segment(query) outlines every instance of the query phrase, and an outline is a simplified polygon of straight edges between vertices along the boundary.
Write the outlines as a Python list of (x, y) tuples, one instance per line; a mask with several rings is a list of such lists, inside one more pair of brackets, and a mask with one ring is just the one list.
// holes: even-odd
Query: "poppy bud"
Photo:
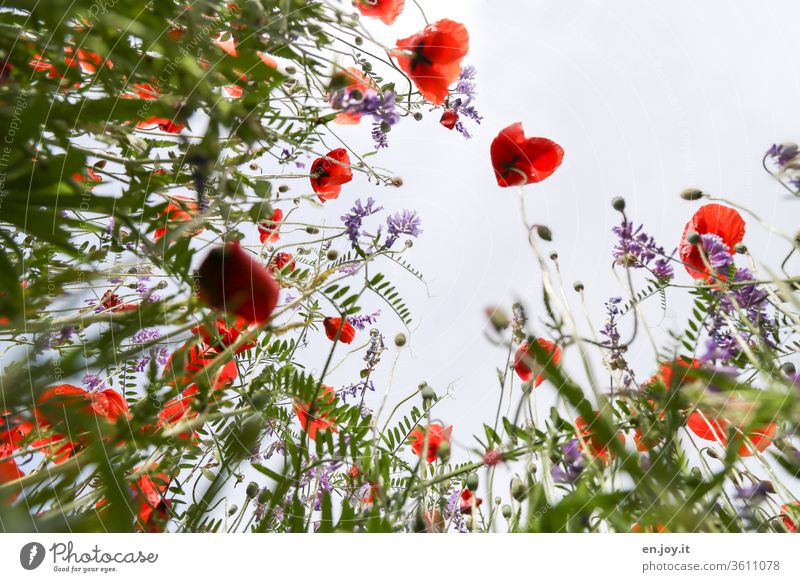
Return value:
[(296, 68), (290, 65), (288, 66), (287, 66), (285, 70), (286, 74), (290, 75), (294, 75), (297, 71)]
[(518, 501), (521, 501), (525, 499), (527, 495), (527, 488), (523, 482), (519, 477), (515, 476), (511, 481), (510, 490), (512, 497)]
[(625, 208), (626, 203), (624, 198), (619, 196), (612, 199), (612, 206), (616, 211), (623, 212)]
[(268, 404), (269, 398), (265, 392), (261, 391), (256, 393), (252, 396), (250, 400), (252, 405), (255, 410), (261, 410), (265, 408)]
[(549, 255), (550, 260), (555, 261), (558, 259), (558, 254), (556, 251), (552, 251)]
[(741, 254), (745, 254), (749, 251), (748, 250), (746, 245), (742, 243), (739, 243), (734, 246), (734, 251), (737, 253)]
[(246, 496), (251, 499), (256, 497), (259, 493), (259, 487), (257, 483), (252, 481), (247, 485), (246, 492)]
[(413, 116), (416, 121), (420, 121), (424, 118), (423, 117), (422, 113), (418, 112), (414, 112)]
[(501, 510), (502, 514), (505, 519), (510, 519), (512, 515), (512, 509), (510, 505), (506, 504), (504, 505), (503, 505)]
[(496, 498), (495, 496), (494, 502), (497, 506), (501, 505), (502, 501), (501, 497), (497, 496)]
[(576, 292), (580, 292), (584, 291), (584, 285), (582, 281), (576, 281), (573, 283), (573, 287)]
[(284, 193), (288, 191), (289, 190), (289, 186), (287, 185), (280, 185), (278, 189), (279, 192)]
[(403, 186), (403, 180), (401, 177), (397, 176), (398, 177), (393, 177), (391, 178), (391, 182), (392, 186), (399, 187)]
[(479, 478), (477, 473), (471, 473), (466, 477), (465, 484), (467, 488), (471, 491), (477, 490), (479, 483)]
[(773, 484), (771, 481), (767, 480), (762, 480), (760, 483), (761, 487), (765, 493), (771, 494), (775, 494), (775, 489)]
[(795, 365), (791, 362), (785, 362), (781, 367), (781, 371), (788, 376), (792, 376), (796, 373), (796, 369)]
[(530, 475), (534, 475), (536, 474), (538, 469), (537, 465), (533, 462), (530, 462), (528, 466), (528, 471), (532, 474)]
[(319, 229), (317, 227), (311, 226), (309, 226), (305, 229), (308, 234), (317, 234), (319, 233)]
[(720, 459), (719, 453), (717, 453), (714, 449), (708, 448), (704, 450), (708, 456), (715, 459)]
[(500, 308), (494, 307), (487, 307), (485, 311), (493, 327), (499, 332), (507, 328), (511, 323), (507, 315)]
[(426, 384), (421, 385), (421, 394), (424, 401), (428, 401), (436, 399), (436, 393), (431, 387)]
[(450, 445), (448, 441), (444, 440), (440, 442), (437, 448), (437, 455), (441, 460), (445, 462), (449, 459), (450, 455)]
[(693, 231), (690, 231), (686, 236), (686, 240), (689, 244), (696, 245), (700, 243), (700, 236), (697, 232)]
[(199, 268), (199, 295), (210, 306), (236, 315), (251, 323), (266, 323), (277, 304), (280, 288), (268, 270), (249, 253), (243, 250), (236, 240), (210, 251)]
[(333, 261), (337, 259), (339, 255), (338, 251), (334, 249), (329, 249), (327, 252), (326, 256), (328, 260)]
[(363, 43), (363, 38), (359, 36), (357, 36), (354, 38), (354, 42), (357, 46), (361, 46)]
[(235, 514), (238, 510), (238, 506), (236, 504), (233, 504), (229, 507), (228, 511), (228, 515), (231, 516)]
[(687, 188), (680, 193), (680, 197), (685, 200), (689, 201), (693, 201), (701, 199), (704, 196), (703, 192), (698, 189), (692, 188)]
[(402, 333), (398, 333), (395, 337), (394, 341), (396, 346), (398, 347), (402, 347), (406, 344), (407, 340), (406, 335)]
[(548, 226), (541, 225), (537, 225), (536, 228), (538, 236), (543, 240), (548, 241), (552, 241), (552, 233)]
[(260, 491), (257, 498), (258, 503), (262, 504), (266, 504), (269, 500), (271, 496), (271, 494), (270, 490), (265, 487), (265, 488)]

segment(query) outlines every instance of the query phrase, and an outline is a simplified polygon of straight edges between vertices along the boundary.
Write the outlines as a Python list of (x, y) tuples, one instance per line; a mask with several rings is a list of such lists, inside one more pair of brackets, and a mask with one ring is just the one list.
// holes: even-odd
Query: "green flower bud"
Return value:
[(625, 210), (626, 203), (624, 198), (619, 196), (612, 199), (612, 207), (617, 211), (621, 212)]
[(326, 254), (327, 259), (331, 261), (333, 261), (337, 259), (339, 255), (338, 251), (335, 249), (329, 249)]
[(414, 119), (417, 121), (421, 121), (423, 118), (423, 114), (419, 112), (415, 112), (413, 115)]
[(700, 243), (700, 236), (697, 232), (693, 231), (691, 231), (686, 235), (686, 239), (689, 244), (696, 245)]
[(490, 322), (495, 329), (495, 330), (499, 332), (507, 328), (511, 323), (506, 313), (499, 308), (495, 307), (487, 307), (485, 310)]
[(251, 481), (247, 486), (246, 491), (246, 496), (251, 499), (256, 497), (259, 493), (260, 488), (256, 482)]
[(286, 74), (291, 75), (292, 75), (296, 74), (297, 70), (294, 66), (288, 65), (285, 70)]
[(259, 504), (266, 504), (270, 500), (271, 494), (270, 490), (265, 487), (265, 488), (260, 491), (258, 495), (257, 500)]
[(236, 504), (232, 504), (228, 509), (228, 515), (231, 516), (235, 514), (238, 510), (238, 506)]
[(537, 225), (536, 228), (537, 233), (540, 238), (545, 241), (552, 241), (552, 233), (549, 227), (542, 225)]
[(284, 193), (290, 190), (288, 185), (280, 185), (278, 189), (280, 191), (278, 192)]
[(584, 283), (581, 281), (575, 281), (573, 284), (573, 289), (577, 292), (581, 292), (585, 290)]
[(525, 499), (527, 495), (527, 488), (525, 484), (519, 477), (516, 476), (512, 478), (510, 486), (510, 490), (512, 497), (518, 501), (521, 501)]
[(512, 508), (510, 505), (506, 504), (501, 507), (502, 514), (505, 519), (510, 519), (512, 515)]
[(792, 376), (796, 373), (796, 369), (795, 365), (791, 362), (785, 362), (781, 367), (781, 371), (788, 376)]
[(354, 38), (354, 42), (357, 46), (361, 46), (363, 43), (363, 38), (359, 36), (357, 36)]
[(436, 393), (431, 387), (425, 384), (421, 388), (421, 394), (423, 401), (430, 401), (436, 399)]
[(308, 234), (317, 234), (319, 233), (319, 229), (317, 227), (313, 226), (309, 226), (305, 229)]
[(439, 444), (437, 448), (437, 455), (444, 463), (448, 460), (450, 456), (450, 451), (451, 451), (449, 442), (443, 440)]
[(401, 347), (405, 346), (407, 342), (407, 338), (405, 334), (401, 332), (401, 333), (396, 334), (395, 338), (394, 339), (395, 344), (397, 347)]
[(742, 243), (737, 243), (734, 247), (734, 251), (739, 254), (745, 254), (749, 251), (746, 245)]
[(698, 189), (694, 188), (687, 188), (680, 193), (680, 197), (685, 200), (689, 201), (693, 201), (701, 199), (704, 195), (703, 192)]
[(477, 473), (471, 473), (466, 477), (465, 482), (466, 487), (471, 491), (477, 490), (479, 483), (479, 478)]

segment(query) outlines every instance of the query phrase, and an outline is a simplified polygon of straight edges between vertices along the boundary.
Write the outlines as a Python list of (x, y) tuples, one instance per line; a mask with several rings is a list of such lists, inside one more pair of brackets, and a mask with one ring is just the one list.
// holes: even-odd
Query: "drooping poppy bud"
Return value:
[(243, 250), (236, 240), (211, 250), (199, 268), (200, 283), (200, 297), (208, 304), (213, 307), (241, 317), (249, 323), (262, 323), (268, 320), (277, 303), (280, 288), (268, 270), (251, 254)]
[(355, 336), (355, 328), (345, 319), (338, 317), (326, 317), (323, 321), (323, 325), (325, 329), (326, 336), (332, 341), (336, 340), (338, 335), (338, 340), (349, 345), (352, 342)]
[(451, 109), (446, 109), (443, 113), (440, 119), (440, 124), (446, 128), (450, 130), (454, 129), (459, 119), (459, 115), (455, 110)]

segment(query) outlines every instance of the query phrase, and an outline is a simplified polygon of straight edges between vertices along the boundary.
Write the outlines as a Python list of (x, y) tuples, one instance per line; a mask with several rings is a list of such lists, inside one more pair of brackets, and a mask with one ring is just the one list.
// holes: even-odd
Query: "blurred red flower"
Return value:
[(459, 507), (462, 514), (466, 514), (468, 515), (472, 513), (473, 501), (473, 497), (475, 501), (475, 507), (480, 507), (483, 501), (481, 498), (477, 498), (477, 496), (474, 496), (471, 490), (466, 488), (461, 492), (460, 499), (460, 503)]
[[(529, 345), (526, 341), (520, 347), (515, 354), (514, 363), (514, 370), (521, 379), (526, 382), (531, 381), (535, 374), (534, 386), (538, 387), (545, 379), (541, 373), (545, 367), (537, 363), (536, 359)], [(557, 365), (560, 363), (562, 354), (559, 346), (552, 342), (543, 338), (538, 338), (536, 341), (538, 345), (550, 353), (550, 358), (547, 363)]]
[[(197, 203), (189, 198), (184, 196), (174, 196), (162, 211), (164, 218), (164, 226), (158, 227), (153, 235), (156, 241), (165, 235), (170, 227), (176, 223), (191, 221), (195, 217), (190, 213), (196, 213), (198, 209)], [(201, 233), (203, 229), (201, 228), (187, 234), (191, 237)]]
[[(440, 445), (444, 442), (449, 444), (453, 427), (450, 426), (446, 428), (436, 422), (428, 425), (426, 429), (419, 427), (412, 431), (409, 435), (409, 442), (414, 452), (420, 457), (425, 456), (428, 463), (432, 463), (436, 459)], [(423, 448), (425, 444), (426, 431), (428, 441), (426, 450), (423, 454)]]
[(405, 0), (356, 0), (356, 6), (363, 15), (379, 19), (387, 25), (391, 25), (402, 12), (404, 7)]
[(275, 254), (270, 262), (269, 266), (272, 271), (282, 271), (283, 269), (288, 267), (290, 273), (296, 269), (296, 264), (291, 254), (287, 252), (280, 252)]
[[(590, 422), (585, 421), (582, 417), (578, 417), (574, 422), (583, 440), (586, 444), (584, 449), (590, 456), (600, 458), (606, 463), (615, 457), (608, 444), (594, 436), (594, 424), (599, 413), (595, 412), (595, 418)], [(625, 437), (623, 433), (618, 433), (616, 438), (624, 445), (625, 443)]]
[(539, 182), (553, 174), (563, 161), (564, 151), (560, 145), (546, 138), (540, 137), (525, 138), (522, 124), (518, 122), (503, 129), (493, 141), (490, 148), (490, 153), (493, 167), (498, 185), (502, 187), (507, 187)]
[(459, 76), (461, 62), (468, 52), (469, 36), (463, 24), (448, 19), (444, 19), (428, 25), (421, 32), (397, 41), (397, 50), (393, 53), (400, 68), (413, 80), (422, 96), (431, 103), (437, 105), (443, 104), (449, 93), (449, 87)]
[[(317, 431), (322, 430), (330, 430), (333, 432), (338, 432), (334, 424), (336, 419), (325, 412), (320, 412), (317, 407), (311, 412), (311, 402), (302, 403), (298, 402), (294, 406), (294, 411), (303, 430), (308, 432), (308, 437), (315, 441)], [(335, 391), (332, 387), (326, 385), (322, 385), (322, 391), (317, 398), (316, 401), (323, 404), (330, 404), (334, 402), (336, 396)]]
[(263, 244), (275, 242), (280, 238), (279, 230), (280, 228), (280, 224), (283, 220), (284, 215), (282, 209), (275, 209), (271, 217), (267, 220), (262, 222), (258, 225), (258, 229), (260, 241)]

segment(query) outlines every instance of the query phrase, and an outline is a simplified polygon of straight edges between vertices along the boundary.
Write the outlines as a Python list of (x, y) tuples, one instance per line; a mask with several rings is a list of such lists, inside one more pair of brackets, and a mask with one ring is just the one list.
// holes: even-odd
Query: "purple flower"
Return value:
[(574, 483), (580, 476), (584, 467), (584, 461), (578, 438), (574, 438), (562, 446), (562, 458), (560, 462), (554, 465), (551, 471), (552, 477), (555, 483), (569, 484)]
[(619, 238), (612, 252), (618, 263), (633, 268), (648, 268), (659, 280), (666, 281), (671, 280), (674, 274), (672, 266), (666, 258), (663, 247), (658, 245), (653, 237), (643, 232), (643, 225), (639, 225), (635, 230), (633, 224), (624, 219), (621, 224), (612, 228), (612, 232)]
[(800, 148), (797, 144), (791, 143), (786, 143), (782, 144), (774, 144), (767, 152), (766, 157), (771, 158), (775, 165), (782, 169), (795, 160), (800, 152)]
[(96, 391), (108, 388), (103, 381), (98, 375), (92, 374), (87, 373), (82, 380), (84, 384), (88, 387), (90, 391)]
[(421, 220), (416, 213), (417, 212), (406, 209), (389, 217), (386, 222), (387, 226), (388, 236), (385, 244), (386, 248), (391, 248), (401, 235), (407, 235), (417, 238), (422, 232), (420, 228), (421, 224)]
[(733, 259), (730, 253), (730, 249), (720, 236), (710, 233), (700, 235), (701, 245), (711, 268), (717, 273), (726, 274), (733, 262)]
[(151, 353), (156, 359), (157, 364), (162, 367), (166, 365), (169, 360), (170, 356), (169, 350), (165, 347), (161, 347), (159, 348), (154, 348)]
[(133, 344), (144, 344), (156, 339), (160, 337), (161, 334), (159, 330), (155, 328), (146, 328), (142, 329), (132, 336), (131, 340)]
[(347, 317), (348, 322), (352, 325), (358, 330), (363, 331), (367, 325), (371, 325), (376, 322), (378, 317), (381, 315), (381, 311), (378, 310), (371, 314), (354, 315)]
[(357, 245), (359, 236), (365, 233), (361, 230), (363, 219), (378, 212), (384, 208), (381, 206), (375, 206), (375, 200), (370, 196), (364, 206), (358, 198), (348, 214), (342, 216), (341, 218), (346, 228), (346, 232), (353, 245)]
[(383, 131), (382, 127), (380, 122), (376, 121), (373, 125), (371, 133), (376, 149), (383, 149), (388, 147), (388, 138), (387, 133)]

